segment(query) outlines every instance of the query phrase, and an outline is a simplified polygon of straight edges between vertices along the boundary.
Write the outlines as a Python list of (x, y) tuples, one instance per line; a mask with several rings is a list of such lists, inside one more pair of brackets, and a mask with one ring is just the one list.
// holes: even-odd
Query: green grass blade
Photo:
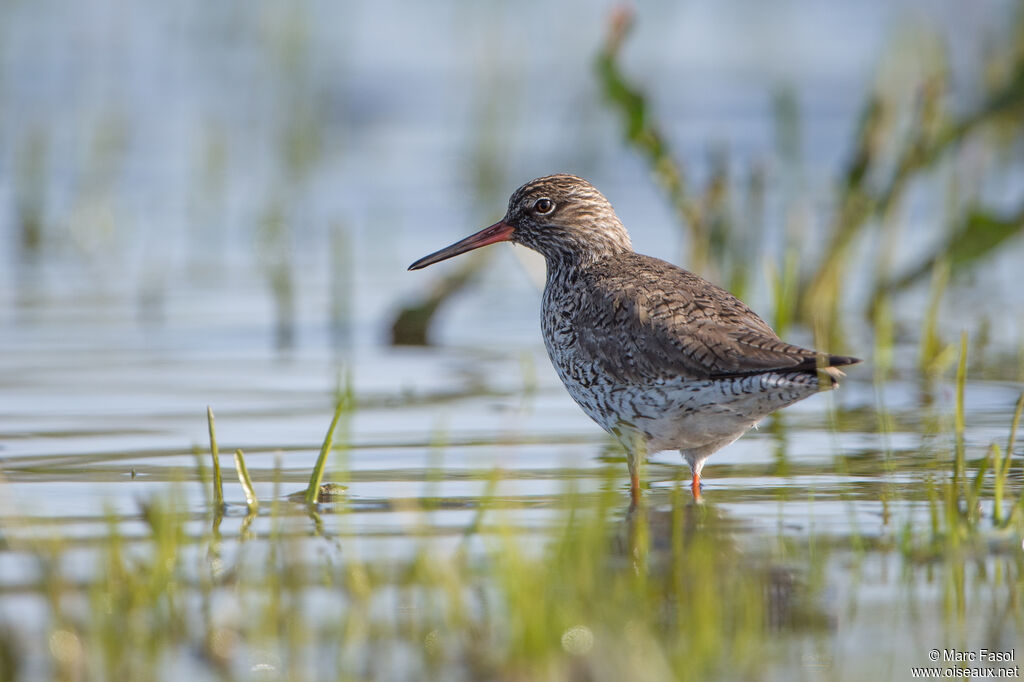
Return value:
[(939, 315), (943, 298), (949, 282), (949, 266), (947, 261), (943, 260), (935, 264), (924, 324), (919, 344), (919, 366), (922, 372), (933, 377), (940, 375), (946, 371), (953, 359), (953, 345), (944, 343), (939, 332)]
[(211, 452), (212, 456), (213, 474), (213, 501), (215, 509), (221, 509), (224, 505), (223, 484), (221, 470), (219, 460), (219, 452), (216, 439), (214, 414), (211, 407), (207, 406), (207, 413)]
[(1024, 410), (1024, 392), (1022, 392), (1018, 399), (1011, 424), (1005, 456), (1003, 471), (1008, 472), (1012, 458), (1012, 454), (1021, 417)]
[(978, 509), (978, 504), (981, 497), (981, 492), (986, 474), (991, 466), (993, 469), (993, 476), (999, 477), (998, 466), (999, 462), (997, 460), (999, 453), (993, 453), (993, 447), (998, 451), (998, 446), (993, 443), (986, 455), (981, 460), (977, 468), (972, 486), (968, 489), (967, 506), (967, 511), (970, 516), (976, 516), (975, 510)]
[(237, 475), (245, 493), (247, 506), (250, 511), (254, 511), (258, 508), (259, 504), (253, 485), (244, 460), (244, 455), (242, 449), (235, 449), (234, 458)]
[(963, 479), (965, 471), (965, 448), (964, 444), (965, 422), (965, 411), (964, 396), (965, 390), (968, 344), (968, 336), (966, 331), (961, 333), (960, 354), (956, 377), (955, 430), (955, 449), (954, 484), (958, 486)]
[[(1012, 461), (1012, 452), (1015, 445), (1016, 435), (1024, 408), (1024, 393), (1022, 393), (1017, 402), (1015, 411), (1010, 430), (1005, 457), (1001, 470), (1001, 474), (1004, 478), (1008, 476), (1009, 471)], [(1013, 523), (1020, 513), (1024, 513), (1024, 489), (1022, 489), (1019, 494), (1018, 498), (1011, 510), (1010, 514), (1003, 525), (1006, 527)]]
[(1003, 513), (1002, 509), (1005, 483), (1005, 470), (1002, 464), (1002, 456), (1001, 449), (997, 443), (992, 443), (990, 446), (988, 456), (991, 460), (991, 466), (993, 470), (993, 520), (997, 526), (1001, 525)]
[(320, 486), (322, 482), (328, 455), (332, 449), (335, 430), (342, 415), (348, 407), (348, 400), (339, 400), (312, 473), (304, 499), (306, 504), (311, 505), (316, 503)]
[(796, 294), (799, 272), (799, 252), (793, 246), (786, 249), (780, 271), (770, 270), (771, 278), (770, 286), (772, 290), (774, 303), (774, 326), (777, 333), (784, 336), (788, 330), (796, 314), (795, 306), (797, 298)]

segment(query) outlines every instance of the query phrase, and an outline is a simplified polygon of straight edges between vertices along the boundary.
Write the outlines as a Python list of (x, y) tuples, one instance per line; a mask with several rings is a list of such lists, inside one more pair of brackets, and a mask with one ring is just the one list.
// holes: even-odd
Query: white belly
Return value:
[(614, 384), (603, 378), (589, 373), (585, 367), (562, 367), (556, 362), (555, 367), (570, 394), (583, 410), (603, 428), (617, 437), (629, 448), (639, 436), (648, 454), (668, 449), (691, 450), (726, 445), (750, 429), (768, 414), (812, 395), (820, 390), (816, 376), (809, 374), (766, 373), (737, 379), (687, 381), (678, 379), (655, 382), (649, 385)]

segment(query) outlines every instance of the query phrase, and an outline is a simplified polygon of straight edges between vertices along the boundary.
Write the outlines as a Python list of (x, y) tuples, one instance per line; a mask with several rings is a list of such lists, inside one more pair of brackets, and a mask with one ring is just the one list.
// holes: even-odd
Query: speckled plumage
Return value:
[(823, 354), (783, 342), (763, 320), (733, 295), (692, 273), (661, 260), (633, 252), (627, 232), (606, 198), (584, 179), (564, 174), (535, 179), (519, 188), (511, 197), (505, 218), (494, 226), (412, 264), (412, 270), (495, 241), (509, 240), (529, 247), (544, 255), (548, 267), (541, 316), (542, 333), (550, 359), (571, 396), (589, 416), (621, 442), (627, 452), (635, 499), (638, 483), (636, 462), (645, 454), (672, 448), (680, 450), (694, 473), (694, 495), (700, 497), (699, 478), (706, 457), (740, 437), (767, 414), (835, 385), (841, 373), (835, 366), (856, 363), (857, 359)]

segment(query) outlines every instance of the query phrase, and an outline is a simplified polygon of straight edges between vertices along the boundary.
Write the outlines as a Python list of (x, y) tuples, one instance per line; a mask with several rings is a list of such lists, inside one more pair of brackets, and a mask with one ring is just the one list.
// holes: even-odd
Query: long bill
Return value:
[(416, 270), (490, 244), (511, 239), (514, 228), (502, 220), (488, 227), (451, 245), (426, 256), (409, 265), (408, 270)]

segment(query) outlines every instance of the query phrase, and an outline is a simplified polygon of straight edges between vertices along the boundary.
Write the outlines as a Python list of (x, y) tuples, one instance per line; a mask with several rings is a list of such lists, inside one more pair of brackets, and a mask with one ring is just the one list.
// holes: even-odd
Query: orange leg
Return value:
[(630, 475), (631, 481), (631, 501), (634, 506), (640, 501), (640, 491), (639, 476), (638, 472), (634, 471)]
[(699, 473), (694, 473), (692, 480), (692, 493), (695, 501), (700, 503), (701, 499), (701, 481)]

